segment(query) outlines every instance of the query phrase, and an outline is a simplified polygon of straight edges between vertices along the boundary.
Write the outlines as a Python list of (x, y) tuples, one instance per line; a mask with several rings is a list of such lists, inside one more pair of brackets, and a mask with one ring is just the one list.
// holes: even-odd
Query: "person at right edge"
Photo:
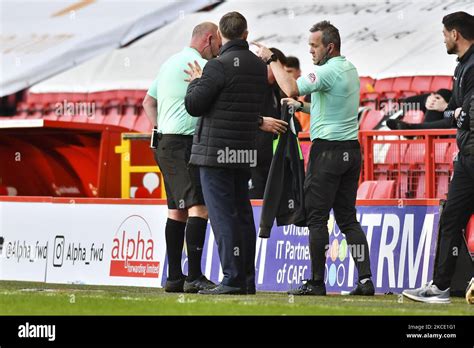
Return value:
[(457, 158), (454, 163), (454, 173), (449, 188), (447, 200), (440, 218), (439, 236), (439, 242), (437, 246), (433, 279), (427, 284), (418, 289), (404, 290), (403, 295), (413, 300), (428, 303), (450, 303), (450, 284), (455, 271), (458, 251), (461, 245), (463, 232), (473, 211), (474, 203), (474, 118), (472, 114), (472, 100), (474, 93), (474, 16), (464, 12), (455, 12), (444, 17), (442, 21), (444, 26), (443, 31), (447, 53), (458, 55), (458, 64), (455, 70), (453, 92), (449, 103), (444, 113), (444, 117), (452, 119), (457, 128), (457, 143), (459, 150)]
[[(361, 154), (358, 139), (359, 76), (353, 64), (340, 54), (341, 41), (338, 29), (328, 21), (323, 21), (314, 25), (310, 30), (309, 43), (315, 69), (307, 75), (296, 80), (286, 72), (283, 66), (277, 61), (271, 63), (274, 75), (283, 92), (290, 97), (311, 94), (311, 104), (289, 98), (284, 99), (298, 111), (310, 112), (310, 134), (312, 143), (308, 168), (304, 184), (304, 201), (306, 216), (306, 222), (309, 228), (309, 241), (312, 277), (299, 287), (288, 292), (292, 295), (326, 295), (324, 279), (326, 256), (329, 244), (329, 237), (327, 224), (330, 212), (333, 208), (336, 221), (341, 231), (346, 236), (359, 276), (357, 286), (349, 293), (353, 295), (374, 295), (374, 288), (371, 278), (370, 260), (367, 239), (356, 217), (356, 196), (361, 166)], [(259, 47), (258, 54), (265, 62), (271, 54), (270, 50), (258, 43), (254, 43)]]

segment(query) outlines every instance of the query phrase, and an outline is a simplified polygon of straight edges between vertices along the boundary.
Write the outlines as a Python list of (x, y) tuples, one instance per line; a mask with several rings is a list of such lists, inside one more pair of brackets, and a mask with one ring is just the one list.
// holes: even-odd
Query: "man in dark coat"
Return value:
[(216, 240), (224, 276), (222, 282), (215, 288), (208, 290), (200, 290), (200, 294), (255, 294), (255, 262), (256, 230), (248, 190), (248, 182), (250, 178), (250, 167), (256, 166), (257, 155), (255, 145), (256, 135), (258, 128), (278, 134), (286, 130), (286, 122), (272, 118), (260, 117), (263, 97), (267, 84), (267, 69), (265, 64), (249, 50), (247, 24), (246, 20), (240, 13), (231, 12), (220, 18), (218, 35), (222, 38), (222, 45), (218, 58), (209, 61), (202, 72), (198, 64), (189, 64), (190, 83), (185, 100), (185, 108), (191, 116), (201, 116), (196, 126), (190, 161), (191, 165), (199, 166), (202, 188), (211, 224)]

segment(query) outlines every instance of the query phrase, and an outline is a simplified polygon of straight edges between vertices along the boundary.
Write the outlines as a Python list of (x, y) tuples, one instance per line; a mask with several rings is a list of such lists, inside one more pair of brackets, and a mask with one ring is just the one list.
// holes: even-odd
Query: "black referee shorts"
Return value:
[(189, 135), (164, 134), (160, 140), (157, 148), (154, 152), (155, 159), (164, 177), (165, 190), (167, 195), (167, 204), (169, 209), (187, 209), (196, 205), (204, 205), (204, 201), (200, 179), (199, 168), (189, 164), (193, 139), (193, 136)]

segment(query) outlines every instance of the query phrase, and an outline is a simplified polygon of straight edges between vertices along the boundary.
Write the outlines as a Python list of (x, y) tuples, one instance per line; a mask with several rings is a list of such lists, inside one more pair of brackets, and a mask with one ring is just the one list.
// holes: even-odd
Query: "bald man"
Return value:
[[(203, 67), (208, 60), (217, 56), (221, 45), (221, 40), (217, 33), (217, 26), (210, 22), (204, 22), (194, 28), (190, 44), (178, 53), (170, 57), (161, 67), (157, 77), (152, 84), (143, 102), (144, 109), (152, 124), (157, 127), (160, 134), (159, 144), (154, 151), (155, 159), (163, 175), (167, 197), (168, 215), (165, 232), (168, 261), (168, 275), (165, 287), (165, 292), (184, 292), (193, 293), (216, 286), (202, 274), (201, 267), (202, 250), (204, 245), (208, 214), (204, 202), (198, 168), (188, 165), (197, 118), (189, 116), (183, 104), (189, 82), (185, 81), (188, 77), (184, 71), (188, 68), (188, 63), (197, 61)], [(188, 274), (186, 278), (183, 274), (181, 260), (185, 236), (186, 240), (188, 263)]]

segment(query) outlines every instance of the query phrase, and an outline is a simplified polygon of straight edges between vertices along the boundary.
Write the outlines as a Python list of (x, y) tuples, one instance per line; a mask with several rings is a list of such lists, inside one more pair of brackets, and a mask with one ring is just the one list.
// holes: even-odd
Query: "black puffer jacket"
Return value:
[[(265, 64), (255, 55), (250, 50), (246, 40), (230, 40), (221, 48), (219, 57), (211, 60), (205, 65), (201, 78), (193, 81), (189, 84), (185, 101), (185, 108), (191, 116), (201, 116), (197, 123), (193, 143), (190, 161), (192, 165), (217, 167), (238, 168), (248, 168), (250, 163), (244, 159), (248, 154), (241, 150), (255, 151), (255, 142), (259, 116), (263, 105), (263, 96), (267, 83), (267, 69)], [(224, 154), (236, 154), (237, 149), (242, 156), (235, 161)]]

